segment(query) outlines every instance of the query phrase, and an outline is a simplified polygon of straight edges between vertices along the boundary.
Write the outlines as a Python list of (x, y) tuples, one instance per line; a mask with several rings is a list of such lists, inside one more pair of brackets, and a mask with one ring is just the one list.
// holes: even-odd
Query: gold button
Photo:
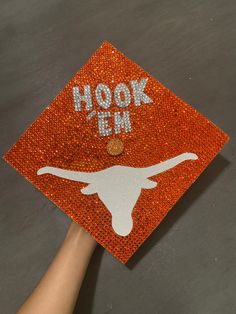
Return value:
[(111, 139), (107, 144), (107, 151), (110, 155), (115, 156), (116, 156), (122, 153), (124, 149), (124, 145), (122, 140), (117, 138), (113, 138), (115, 139)]

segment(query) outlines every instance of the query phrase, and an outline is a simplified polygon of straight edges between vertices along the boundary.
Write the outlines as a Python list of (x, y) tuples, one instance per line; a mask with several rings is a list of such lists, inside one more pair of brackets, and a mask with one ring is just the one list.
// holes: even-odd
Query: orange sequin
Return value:
[[(228, 136), (211, 122), (187, 104), (150, 75), (107, 42), (105, 42), (73, 78), (8, 152), (4, 158), (8, 162), (69, 216), (83, 227), (102, 245), (124, 264), (158, 225), (181, 196), (197, 178), (228, 140)], [(101, 170), (114, 165), (121, 165), (133, 167), (147, 167), (173, 157), (184, 152), (196, 153), (200, 158), (195, 161), (190, 161), (151, 178), (158, 181), (158, 186), (154, 189), (143, 190), (136, 204), (132, 214), (134, 225), (132, 232), (126, 237), (118, 236), (111, 227), (111, 216), (100, 200), (97, 195), (84, 195), (79, 191), (87, 185), (50, 175), (38, 176), (37, 171), (40, 167), (51, 166), (71, 170), (84, 171), (88, 172)], [(138, 107), (131, 103), (128, 108), (132, 125), (132, 131), (128, 133), (124, 132), (103, 137), (99, 135), (96, 117), (87, 120), (87, 111), (76, 112), (74, 106), (72, 88), (77, 85), (82, 92), (84, 85), (90, 84), (92, 92), (99, 83), (107, 84), (112, 91), (118, 83), (124, 82), (128, 87), (131, 80), (139, 80), (148, 77), (148, 82), (145, 88), (145, 93), (153, 99), (153, 104), (143, 104)], [(116, 156), (111, 156), (107, 151), (107, 143), (113, 138), (120, 138), (124, 144), (124, 151)], [(118, 110), (112, 99), (112, 106), (108, 109), (113, 113)], [(97, 106), (95, 97), (93, 92), (93, 104)]]

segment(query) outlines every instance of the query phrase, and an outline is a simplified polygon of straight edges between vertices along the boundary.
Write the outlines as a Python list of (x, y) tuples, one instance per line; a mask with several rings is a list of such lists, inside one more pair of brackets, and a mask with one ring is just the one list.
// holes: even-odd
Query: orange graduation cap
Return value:
[(124, 264), (158, 225), (177, 201), (208, 165), (227, 141), (229, 137), (221, 130), (165, 87), (163, 85), (106, 41), (92, 56), (89, 60), (27, 130), (3, 158), (8, 162), (69, 216), (84, 228), (102, 245)]

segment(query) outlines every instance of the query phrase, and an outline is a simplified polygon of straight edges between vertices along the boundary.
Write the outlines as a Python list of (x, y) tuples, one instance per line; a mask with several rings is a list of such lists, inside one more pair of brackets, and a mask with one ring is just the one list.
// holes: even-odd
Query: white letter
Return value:
[(75, 111), (80, 111), (82, 110), (81, 105), (81, 101), (85, 101), (86, 103), (86, 109), (87, 111), (91, 110), (93, 106), (92, 101), (90, 85), (85, 85), (84, 88), (84, 95), (82, 96), (79, 91), (79, 87), (77, 86), (73, 87), (73, 95), (74, 101)]
[[(121, 83), (117, 85), (114, 92), (115, 99), (117, 106), (123, 108), (127, 107), (130, 103), (131, 100), (129, 88), (123, 83)], [(123, 92), (124, 96), (124, 100), (121, 99), (121, 92)]]
[(116, 134), (120, 133), (121, 132), (121, 128), (124, 128), (126, 133), (131, 132), (131, 124), (130, 120), (129, 111), (124, 111), (123, 113), (123, 117), (121, 117), (121, 112), (114, 112), (114, 129)]
[[(108, 86), (104, 84), (101, 83), (97, 85), (96, 90), (95, 92), (97, 101), (99, 105), (100, 106), (105, 109), (109, 108), (110, 107), (112, 98), (111, 97), (111, 92)], [(103, 99), (102, 94), (103, 91), (105, 95), (105, 99)]]
[(98, 124), (99, 132), (101, 136), (107, 136), (112, 134), (112, 128), (107, 128), (108, 126), (108, 120), (105, 120), (105, 118), (110, 117), (111, 117), (111, 116), (110, 112), (100, 112), (96, 115), (98, 116)]
[(134, 102), (136, 106), (140, 106), (142, 101), (145, 103), (143, 104), (147, 104), (152, 102), (152, 100), (149, 96), (144, 93), (144, 89), (148, 80), (148, 78), (142, 78), (139, 84), (137, 80), (130, 81), (131, 85), (131, 86), (133, 90), (134, 100)]

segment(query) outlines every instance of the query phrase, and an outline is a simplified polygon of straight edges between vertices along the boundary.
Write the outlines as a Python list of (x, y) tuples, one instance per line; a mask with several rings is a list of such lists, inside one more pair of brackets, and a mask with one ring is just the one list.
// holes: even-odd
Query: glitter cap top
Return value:
[(228, 136), (221, 130), (119, 51), (108, 42), (104, 42), (35, 121), (25, 132), (3, 158), (9, 163), (64, 212), (83, 227), (103, 246), (125, 264), (138, 248), (159, 224), (177, 201), (198, 177), (228, 140)]

